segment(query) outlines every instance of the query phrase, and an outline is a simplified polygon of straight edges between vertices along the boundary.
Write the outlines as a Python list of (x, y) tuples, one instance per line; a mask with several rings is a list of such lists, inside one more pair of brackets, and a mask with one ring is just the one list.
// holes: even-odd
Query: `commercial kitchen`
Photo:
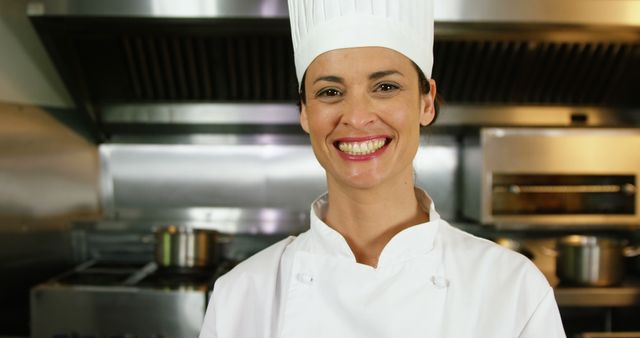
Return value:
[[(5, 0), (0, 3), (0, 337), (68, 338), (75, 337), (197, 337), (215, 280), (244, 259), (287, 236), (299, 234), (309, 228), (309, 205), (326, 190), (325, 174), (313, 155), (309, 140), (298, 124), (297, 88), (286, 0), (137, 0)], [(568, 337), (640, 337), (640, 197), (640, 2), (633, 0), (536, 0), (437, 0), (433, 75), (442, 99), (437, 123), (422, 130), (421, 143), (414, 164), (416, 183), (428, 191), (443, 218), (457, 227), (521, 253), (534, 262), (552, 285)]]

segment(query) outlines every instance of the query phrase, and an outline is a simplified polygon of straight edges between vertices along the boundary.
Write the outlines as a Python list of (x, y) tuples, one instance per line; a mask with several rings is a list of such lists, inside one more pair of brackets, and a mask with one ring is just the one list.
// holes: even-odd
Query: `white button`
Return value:
[(314, 281), (314, 277), (308, 274), (300, 273), (299, 272), (296, 276), (297, 280), (302, 283), (307, 284), (312, 284)]
[(435, 276), (435, 275), (431, 277), (431, 281), (434, 286), (439, 289), (443, 289), (448, 287), (450, 283), (449, 280), (444, 277), (440, 276)]

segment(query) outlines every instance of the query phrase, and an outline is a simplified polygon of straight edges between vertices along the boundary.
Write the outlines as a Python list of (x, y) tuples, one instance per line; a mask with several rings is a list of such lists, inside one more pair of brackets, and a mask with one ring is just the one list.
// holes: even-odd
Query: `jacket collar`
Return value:
[[(424, 255), (433, 249), (434, 241), (440, 218), (431, 199), (423, 189), (415, 188), (416, 197), (421, 208), (430, 214), (428, 222), (415, 225), (401, 231), (392, 238), (383, 249), (378, 262), (378, 268), (410, 259), (419, 255)], [(313, 202), (310, 214), (310, 235), (313, 239), (312, 252), (317, 254), (333, 256), (350, 260), (355, 262), (355, 257), (343, 236), (323, 221), (328, 205), (328, 194), (325, 193)]]

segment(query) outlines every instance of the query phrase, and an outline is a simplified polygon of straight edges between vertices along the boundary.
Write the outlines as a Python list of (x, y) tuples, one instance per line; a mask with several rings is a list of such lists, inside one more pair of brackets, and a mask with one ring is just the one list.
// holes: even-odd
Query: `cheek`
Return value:
[(310, 109), (308, 114), (309, 128), (311, 133), (313, 137), (324, 137), (328, 134), (334, 129), (338, 122), (338, 114), (331, 109), (324, 109), (320, 110), (314, 109)]
[(398, 130), (417, 129), (419, 128), (419, 106), (408, 104), (412, 102), (405, 100), (404, 101), (384, 107), (385, 115), (385, 122), (389, 125)]

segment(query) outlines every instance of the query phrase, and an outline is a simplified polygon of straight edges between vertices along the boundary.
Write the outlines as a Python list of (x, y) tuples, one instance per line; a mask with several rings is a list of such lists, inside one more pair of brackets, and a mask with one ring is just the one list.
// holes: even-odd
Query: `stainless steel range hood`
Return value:
[[(122, 0), (41, 0), (28, 2), (28, 14), (80, 109), (90, 116), (103, 140), (115, 134), (221, 132), (256, 132), (267, 126), (277, 131), (297, 132), (296, 89), (285, 0), (218, 1)], [(448, 0), (436, 2), (436, 33), (434, 74), (448, 107), (438, 123), (442, 126), (472, 125), (554, 125), (614, 126), (640, 122), (637, 112), (640, 103), (640, 2), (633, 0), (535, 0)]]

